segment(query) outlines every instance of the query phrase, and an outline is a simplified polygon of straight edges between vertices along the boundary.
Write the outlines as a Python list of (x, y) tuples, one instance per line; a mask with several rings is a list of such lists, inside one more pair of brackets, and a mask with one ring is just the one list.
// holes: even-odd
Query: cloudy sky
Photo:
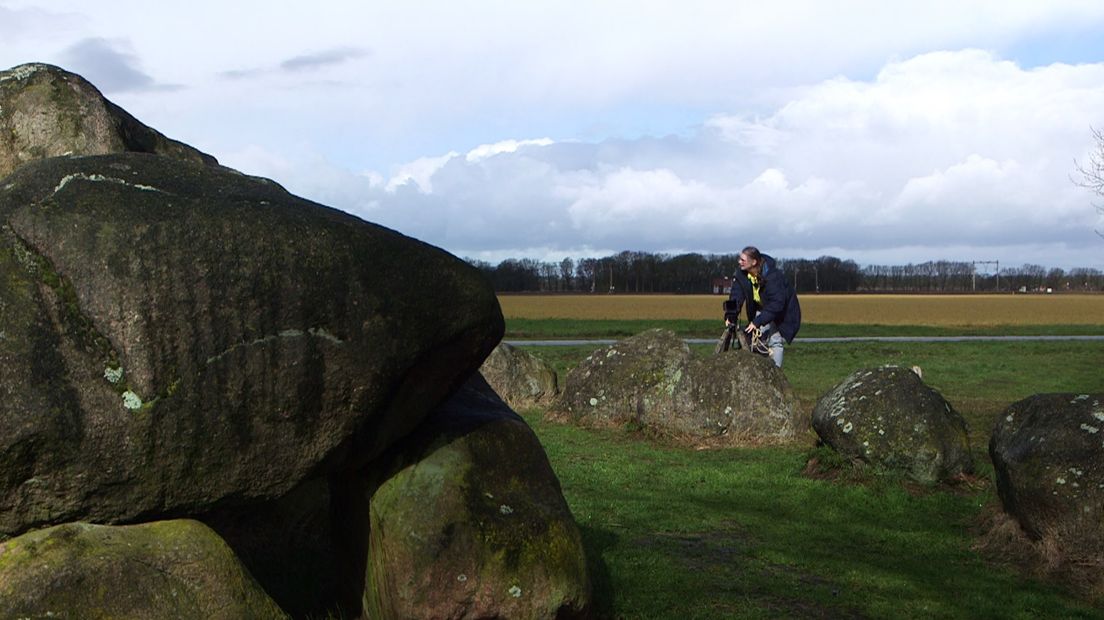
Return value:
[(273, 178), (293, 192), (443, 247), (458, 255), (496, 262), (507, 257), (553, 258), (599, 256), (622, 250), (732, 252), (751, 243), (776, 256), (813, 258), (827, 254), (866, 263), (895, 264), (943, 259), (1104, 269), (1104, 216), (1092, 205), (1104, 203), (1070, 180), (1094, 148), (1092, 128), (1104, 129), (1104, 3), (1098, 0), (754, 1), (395, 1), (313, 0), (290, 8), (262, 1), (161, 3), (132, 0), (0, 2), (0, 68), (40, 60), (80, 73), (140, 120), (245, 172)]

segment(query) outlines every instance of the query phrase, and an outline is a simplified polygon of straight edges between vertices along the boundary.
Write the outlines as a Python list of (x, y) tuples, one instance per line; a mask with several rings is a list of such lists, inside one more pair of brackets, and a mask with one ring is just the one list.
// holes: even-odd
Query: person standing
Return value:
[(739, 268), (733, 276), (729, 300), (723, 303), (726, 325), (737, 325), (741, 308), (746, 306), (747, 325), (745, 331), (751, 336), (758, 330), (761, 340), (765, 340), (768, 354), (778, 368), (782, 366), (784, 345), (791, 343), (800, 328), (801, 318), (800, 307), (795, 290), (788, 282), (772, 257), (762, 254), (755, 246), (748, 246), (741, 251), (738, 258)]

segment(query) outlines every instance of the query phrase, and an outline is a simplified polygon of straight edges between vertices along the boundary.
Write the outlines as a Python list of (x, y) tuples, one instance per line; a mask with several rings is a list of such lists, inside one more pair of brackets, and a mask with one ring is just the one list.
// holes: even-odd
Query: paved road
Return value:
[[(1020, 341), (1099, 341), (1104, 342), (1104, 335), (1075, 335), (1055, 336), (1039, 335), (1032, 336), (896, 336), (796, 338), (794, 343), (836, 343), (859, 342), (945, 342)], [(508, 344), (519, 346), (561, 346), (606, 345), (616, 343), (617, 339), (579, 339), (575, 340), (505, 340)], [(687, 344), (715, 344), (718, 339), (685, 338)]]

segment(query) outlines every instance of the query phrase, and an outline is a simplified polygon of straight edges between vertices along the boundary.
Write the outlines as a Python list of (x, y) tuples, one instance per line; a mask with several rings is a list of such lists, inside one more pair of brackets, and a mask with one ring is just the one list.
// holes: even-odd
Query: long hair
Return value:
[(756, 247), (752, 246), (747, 246), (740, 252), (746, 255), (750, 260), (754, 261), (756, 267), (761, 267), (762, 263), (762, 256), (760, 252)]

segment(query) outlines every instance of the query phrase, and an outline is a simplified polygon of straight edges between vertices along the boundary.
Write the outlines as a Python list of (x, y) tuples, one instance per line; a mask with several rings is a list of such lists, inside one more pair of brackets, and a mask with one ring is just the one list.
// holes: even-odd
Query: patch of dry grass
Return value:
[[(804, 295), (800, 298), (804, 323), (823, 324), (859, 324), (978, 327), (1002, 325), (1104, 325), (1104, 295), (1061, 294), (1057, 295)], [(500, 295), (499, 299), (505, 318), (541, 319), (626, 320), (654, 319), (659, 320), (720, 320), (722, 295)]]

